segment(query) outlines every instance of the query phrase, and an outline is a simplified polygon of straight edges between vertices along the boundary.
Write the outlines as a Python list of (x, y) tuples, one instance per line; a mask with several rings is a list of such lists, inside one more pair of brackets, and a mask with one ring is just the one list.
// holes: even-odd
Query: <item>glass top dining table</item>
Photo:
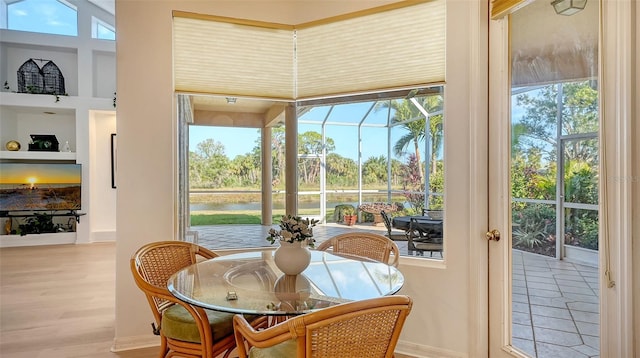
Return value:
[(272, 250), (225, 255), (191, 265), (174, 274), (168, 281), (168, 289), (177, 298), (192, 305), (208, 309), (232, 313), (266, 315), (273, 316), (302, 314), (341, 303), (396, 294), (404, 284), (404, 277), (398, 269), (387, 264), (359, 257), (338, 255), (322, 251), (311, 250), (311, 263), (302, 274), (293, 276), (285, 275), (275, 266)]

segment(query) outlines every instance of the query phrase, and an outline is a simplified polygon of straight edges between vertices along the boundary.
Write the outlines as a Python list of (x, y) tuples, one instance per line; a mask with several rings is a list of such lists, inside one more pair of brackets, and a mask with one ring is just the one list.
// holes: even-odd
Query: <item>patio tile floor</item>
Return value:
[[(512, 258), (513, 268), (513, 316), (512, 329), (514, 346), (535, 358), (586, 358), (599, 357), (599, 317), (598, 268), (559, 260), (540, 255), (514, 250)], [(270, 247), (269, 242), (265, 239), (271, 226), (253, 225), (229, 225), (192, 227), (197, 233), (198, 243), (211, 249), (237, 249), (249, 247)], [(335, 235), (351, 230), (359, 230), (386, 234), (385, 226), (374, 226), (370, 224), (347, 226), (340, 224), (319, 225), (314, 228), (314, 238), (319, 243)], [(402, 255), (413, 255), (407, 251), (407, 241), (396, 241)]]
[[(514, 345), (532, 357), (541, 358), (572, 357), (581, 358), (599, 357), (599, 323), (598, 268), (569, 262), (530, 253), (514, 250), (512, 257), (514, 281), (513, 300), (514, 315), (512, 324), (514, 335)], [(524, 303), (529, 306), (529, 320), (524, 317), (527, 313), (523, 307)]]

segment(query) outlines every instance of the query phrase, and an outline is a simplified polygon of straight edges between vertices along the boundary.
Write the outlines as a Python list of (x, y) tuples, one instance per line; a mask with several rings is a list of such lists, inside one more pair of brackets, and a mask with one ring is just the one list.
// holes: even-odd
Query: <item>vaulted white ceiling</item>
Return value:
[(108, 12), (112, 14), (113, 15), (115, 15), (115, 0), (87, 0), (90, 2)]

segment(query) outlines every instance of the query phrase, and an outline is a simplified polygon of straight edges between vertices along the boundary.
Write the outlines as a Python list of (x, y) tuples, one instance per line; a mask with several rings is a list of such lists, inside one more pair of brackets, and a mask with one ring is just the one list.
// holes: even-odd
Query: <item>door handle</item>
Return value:
[(485, 237), (486, 235), (487, 240), (492, 241), (492, 240), (496, 241), (496, 242), (500, 240), (500, 233), (497, 229), (493, 229), (495, 230), (487, 231)]

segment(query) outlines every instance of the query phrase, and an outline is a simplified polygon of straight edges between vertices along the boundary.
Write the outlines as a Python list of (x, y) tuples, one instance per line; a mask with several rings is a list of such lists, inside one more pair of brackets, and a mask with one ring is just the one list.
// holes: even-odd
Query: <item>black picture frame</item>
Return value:
[(111, 186), (113, 189), (117, 189), (116, 182), (117, 159), (117, 150), (116, 133), (111, 133)]
[(59, 152), (59, 143), (55, 135), (45, 134), (30, 134), (31, 139), (31, 143), (29, 143), (28, 147), (29, 151), (38, 151)]

